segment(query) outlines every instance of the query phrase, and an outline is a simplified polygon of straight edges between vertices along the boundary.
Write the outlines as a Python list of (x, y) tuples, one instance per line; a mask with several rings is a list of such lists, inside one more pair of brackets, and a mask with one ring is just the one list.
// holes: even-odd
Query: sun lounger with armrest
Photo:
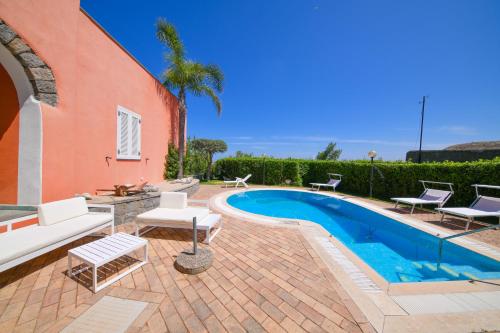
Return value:
[(224, 180), (225, 187), (229, 186), (227, 185), (232, 185), (234, 184), (236, 189), (240, 184), (247, 188), (248, 186), (246, 182), (252, 175), (253, 174), (249, 174), (244, 178), (240, 178), (238, 177), (234, 180)]
[(436, 208), (441, 214), (441, 222), (442, 224), (445, 214), (448, 214), (467, 218), (467, 222), (465, 230), (468, 230), (470, 224), (474, 222), (474, 217), (499, 217), (499, 225), (500, 223), (500, 198), (496, 197), (486, 196), (480, 195), (478, 188), (500, 189), (500, 186), (486, 185), (474, 184), (473, 187), (475, 187), (476, 194), (476, 198), (473, 202), (469, 207), (464, 207)]
[(321, 187), (331, 187), (335, 193), (335, 191), (337, 186), (341, 183), (342, 179), (342, 175), (340, 174), (332, 173), (328, 173), (329, 179), (330, 180), (326, 183), (310, 183), (312, 190), (314, 190), (319, 191)]
[[(421, 195), (417, 198), (411, 198), (407, 197), (403, 198), (395, 197), (397, 198), (391, 198), (391, 200), (396, 201), (395, 208), (397, 208), (398, 204), (401, 203), (407, 204), (412, 206), (410, 214), (413, 214), (414, 209), (416, 205), (426, 205), (430, 204), (437, 205), (440, 209), (450, 199), (453, 194), (453, 184), (451, 183), (439, 182), (420, 180), (424, 188), (424, 190)], [(445, 185), (449, 187), (449, 190), (445, 190), (433, 189), (428, 187), (429, 184)]]

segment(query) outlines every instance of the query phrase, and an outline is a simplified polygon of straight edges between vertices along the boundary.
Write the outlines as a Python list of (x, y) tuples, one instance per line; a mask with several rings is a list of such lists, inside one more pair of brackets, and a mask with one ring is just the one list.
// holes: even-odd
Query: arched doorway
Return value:
[(0, 65), (0, 89), (1, 93), (0, 104), (0, 158), (2, 162), (0, 164), (0, 203), (17, 204), (17, 192), (18, 158), (19, 136), (19, 106), (16, 89), (7, 71)]
[(0, 104), (0, 196), (0, 203), (13, 204), (17, 203), (18, 182), (17, 180), (18, 176), (19, 118), (19, 106), (16, 89), (7, 71), (0, 65), (0, 89), (1, 93)]
[(0, 19), (0, 155), (0, 203), (13, 203), (21, 205), (36, 205), (41, 203), (42, 185), (42, 119), (40, 101), (55, 106), (57, 102), (57, 96), (55, 88), (55, 80), (51, 70), (34, 52), (24, 40), (20, 37), (4, 22)]

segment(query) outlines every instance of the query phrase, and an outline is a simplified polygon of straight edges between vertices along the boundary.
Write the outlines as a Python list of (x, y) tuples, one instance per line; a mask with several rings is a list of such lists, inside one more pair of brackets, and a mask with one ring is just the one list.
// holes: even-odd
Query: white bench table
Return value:
[[(70, 277), (92, 268), (93, 283), (91, 290), (95, 293), (118, 280), (147, 263), (148, 259), (148, 241), (139, 237), (120, 232), (92, 242), (83, 245), (72, 249), (68, 251), (68, 274)], [(143, 247), (143, 260), (128, 269), (102, 284), (97, 286), (97, 272), (98, 268), (118, 258), (131, 253)], [(89, 266), (74, 273), (72, 271), (72, 258), (78, 259)]]

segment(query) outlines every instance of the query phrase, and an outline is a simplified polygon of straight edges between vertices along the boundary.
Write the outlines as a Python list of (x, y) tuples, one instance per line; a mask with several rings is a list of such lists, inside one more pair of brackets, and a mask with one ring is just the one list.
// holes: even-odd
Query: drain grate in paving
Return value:
[(80, 316), (68, 325), (62, 332), (66, 333), (73, 332), (102, 332), (104, 333), (125, 332), (128, 328), (144, 309), (148, 303), (144, 302), (129, 300), (109, 296), (105, 296)]

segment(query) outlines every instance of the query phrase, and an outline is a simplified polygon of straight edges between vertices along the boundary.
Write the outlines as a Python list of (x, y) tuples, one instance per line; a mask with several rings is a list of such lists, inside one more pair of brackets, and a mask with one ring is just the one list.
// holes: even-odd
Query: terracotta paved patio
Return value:
[[(314, 332), (372, 332), (371, 326), (298, 231), (291, 228), (274, 228), (232, 219), (224, 218), (224, 228), (211, 245), (215, 255), (213, 267), (198, 276), (187, 276), (176, 271), (172, 266), (176, 254), (190, 245), (191, 232), (158, 228), (144, 236), (150, 241), (150, 263), (109, 287), (94, 295), (84, 285), (66, 277), (67, 249), (93, 239), (88, 237), (0, 274), (0, 332), (58, 332), (105, 295), (148, 302), (148, 306), (129, 328), (129, 332), (206, 332), (259, 332), (263, 331)], [(194, 198), (207, 198), (223, 189), (217, 186), (202, 186)], [(131, 232), (130, 225), (124, 229)]]

